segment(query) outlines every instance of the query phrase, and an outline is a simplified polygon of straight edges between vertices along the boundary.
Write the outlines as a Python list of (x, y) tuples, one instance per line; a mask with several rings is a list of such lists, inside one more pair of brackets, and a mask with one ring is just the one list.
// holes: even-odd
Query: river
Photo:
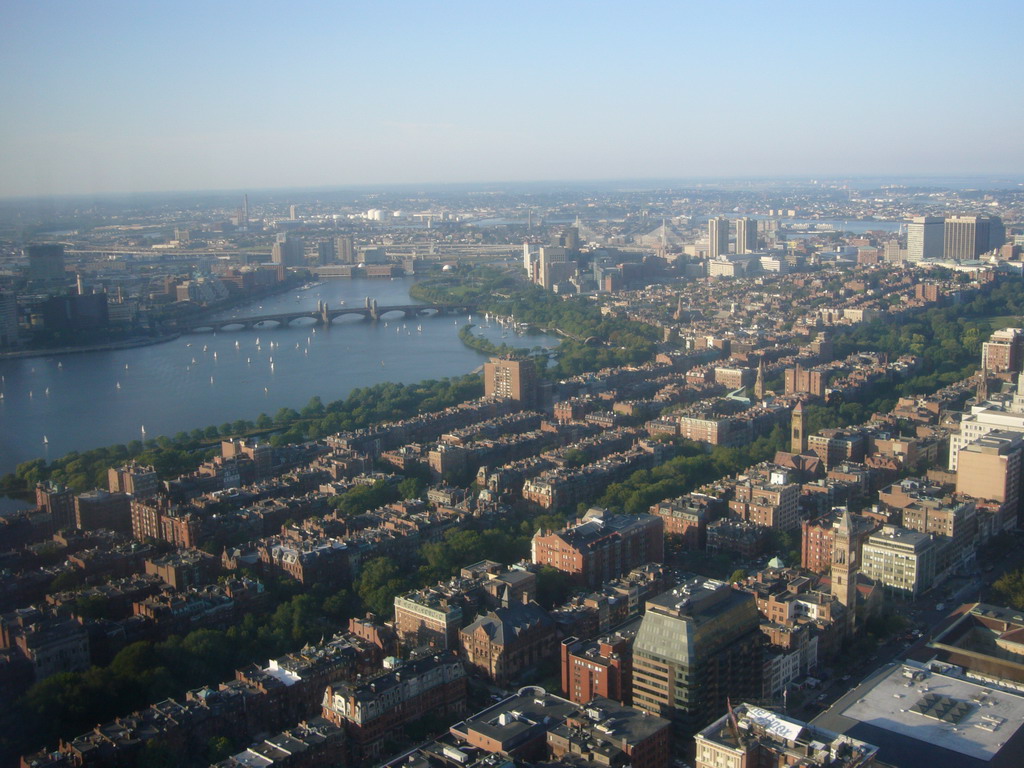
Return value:
[[(469, 318), (446, 316), (386, 319), (373, 323), (351, 317), (337, 320), (330, 328), (296, 326), (187, 335), (175, 340), (141, 348), (0, 361), (0, 475), (14, 470), (17, 464), (38, 457), (53, 459), (72, 451), (128, 442), (142, 437), (151, 438), (273, 413), (283, 407), (301, 409), (313, 395), (320, 396), (325, 404), (344, 397), (354, 388), (389, 381), (408, 383), (465, 374), (479, 367), (488, 357), (463, 345), (456, 334)], [(376, 298), (379, 306), (413, 304), (408, 294), (414, 278), (384, 279), (331, 279), (319, 285), (264, 299), (232, 310), (225, 317), (243, 317), (315, 308), (320, 299), (332, 306), (363, 306), (367, 295)], [(476, 329), (497, 343), (554, 347), (558, 339), (547, 335), (503, 336), (500, 327)]]

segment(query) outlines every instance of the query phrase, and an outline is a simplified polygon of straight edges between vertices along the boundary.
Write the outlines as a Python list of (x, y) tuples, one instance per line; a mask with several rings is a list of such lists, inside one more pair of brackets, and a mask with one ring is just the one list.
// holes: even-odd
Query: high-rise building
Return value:
[(532, 407), (536, 401), (537, 392), (536, 371), (533, 361), (493, 358), (484, 367), (485, 396), (508, 398), (520, 403), (524, 408)]
[(317, 242), (317, 257), (319, 265), (328, 265), (336, 262), (336, 245), (334, 240), (322, 240)]
[(981, 368), (989, 373), (1021, 372), (1024, 361), (1024, 329), (1018, 328), (1005, 328), (993, 332), (989, 340), (982, 345), (982, 355)]
[(758, 240), (757, 229), (757, 221), (746, 217), (741, 217), (736, 220), (736, 245), (735, 252), (738, 254), (744, 254), (756, 252)]
[(537, 282), (538, 275), (537, 274), (538, 254), (531, 249), (529, 242), (523, 242), (523, 265), (528, 278), (532, 282)]
[(272, 259), (273, 263), (288, 267), (303, 266), (305, 262), (304, 253), (304, 244), (302, 239), (290, 233), (285, 232), (278, 234), (272, 250)]
[(917, 262), (941, 259), (943, 255), (944, 229), (944, 221), (942, 217), (923, 216), (914, 218), (908, 225), (907, 232), (907, 251), (906, 258), (908, 262)]
[(954, 216), (945, 219), (944, 236), (944, 258), (949, 259), (968, 260), (976, 258), (982, 254), (1001, 246), (1005, 240), (1005, 229), (999, 217), (975, 216)]
[(562, 247), (541, 247), (539, 251), (538, 264), (538, 283), (550, 291), (554, 285), (568, 279), (571, 274), (571, 265), (568, 258), (567, 248)]
[(728, 697), (739, 700), (760, 698), (762, 688), (763, 636), (760, 630), (761, 620), (754, 595), (734, 589), (723, 581), (696, 578), (648, 601), (634, 645), (633, 666), (633, 706), (673, 721), (679, 735), (693, 734), (726, 709)]
[(335, 247), (337, 262), (344, 264), (350, 264), (354, 263), (355, 250), (353, 237), (350, 235), (344, 235), (335, 238)]
[(580, 245), (580, 238), (578, 226), (571, 226), (564, 229), (559, 238), (559, 246), (564, 247), (567, 251), (574, 252), (579, 251)]
[(289, 209), (289, 216), (290, 220), (294, 221), (298, 219), (298, 208), (296, 205), (292, 204)]
[(960, 449), (958, 459), (957, 481), (956, 492), (977, 498), (993, 500), (1005, 504), (1008, 511), (1005, 523), (1007, 527), (1016, 522), (1021, 497), (1020, 492), (1024, 462), (1024, 436), (1019, 433), (995, 429)]
[(708, 233), (709, 241), (708, 258), (713, 259), (720, 255), (728, 254), (729, 230), (729, 224), (728, 219), (721, 217), (709, 219), (708, 224)]
[(64, 244), (37, 244), (26, 246), (25, 251), (28, 261), (28, 280), (49, 283), (61, 283), (66, 279)]
[(18, 341), (19, 331), (16, 295), (12, 293), (0, 291), (0, 348), (14, 345)]

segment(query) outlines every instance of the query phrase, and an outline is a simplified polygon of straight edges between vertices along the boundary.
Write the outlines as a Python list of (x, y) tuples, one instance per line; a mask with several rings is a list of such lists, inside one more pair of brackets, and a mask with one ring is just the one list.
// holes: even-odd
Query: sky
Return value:
[(563, 0), (500, 2), (258, 2), (2, 0), (0, 9), (0, 197), (154, 191), (518, 181), (770, 177), (1017, 175), (1024, 171), (1024, 64), (1019, 43), (1024, 4), (1020, 0), (960, 2), (898, 0), (894, 2), (574, 2)]

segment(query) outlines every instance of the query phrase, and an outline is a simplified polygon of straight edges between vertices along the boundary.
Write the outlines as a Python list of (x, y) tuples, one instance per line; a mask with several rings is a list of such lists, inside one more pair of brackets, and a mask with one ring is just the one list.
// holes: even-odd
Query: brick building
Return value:
[(561, 641), (561, 684), (563, 694), (572, 701), (585, 704), (598, 696), (614, 700), (627, 705), (632, 703), (632, 647), (641, 620), (636, 619), (612, 633), (590, 641), (569, 637)]
[(559, 652), (556, 626), (549, 614), (534, 602), (500, 607), (480, 617), (459, 632), (459, 643), (462, 657), (467, 665), (495, 684), (504, 687), (528, 670), (536, 667)]
[(430, 715), (451, 720), (463, 714), (466, 706), (467, 684), (466, 673), (461, 661), (451, 651), (400, 663), (379, 676), (357, 682), (343, 682), (326, 688), (323, 698), (323, 718), (344, 728), (348, 737), (352, 759), (357, 764), (366, 764), (382, 757), (387, 739), (393, 731), (414, 720)]
[(664, 561), (664, 522), (661, 517), (646, 514), (634, 516), (614, 515), (604, 509), (592, 508), (582, 517), (561, 531), (545, 533), (538, 531), (532, 540), (532, 562), (539, 565), (549, 565), (573, 576), (576, 582), (593, 588), (608, 580), (622, 575), (634, 568), (648, 562)]

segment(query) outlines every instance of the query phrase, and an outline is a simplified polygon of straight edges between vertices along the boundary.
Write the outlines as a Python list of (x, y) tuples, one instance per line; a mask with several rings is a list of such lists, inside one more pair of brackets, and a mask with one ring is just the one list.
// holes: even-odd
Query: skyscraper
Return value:
[(10, 346), (15, 344), (18, 338), (18, 321), (16, 295), (0, 291), (0, 347)]
[(975, 216), (956, 216), (946, 218), (944, 232), (944, 257), (948, 259), (968, 260), (975, 259), (982, 254), (1001, 246), (1005, 240), (1005, 229), (999, 217)]
[(273, 263), (289, 267), (304, 266), (304, 244), (301, 238), (286, 232), (279, 233), (272, 249), (272, 259)]
[(540, 248), (538, 264), (538, 281), (546, 289), (550, 290), (554, 284), (567, 280), (571, 274), (571, 266), (568, 259), (567, 250), (563, 247), (544, 246)]
[(729, 228), (729, 224), (727, 219), (723, 217), (711, 218), (708, 223), (709, 243), (708, 258), (713, 259), (720, 255), (728, 253)]
[(354, 241), (352, 235), (344, 235), (335, 238), (335, 247), (336, 257), (339, 263), (346, 264), (350, 264), (354, 263)]
[(757, 248), (757, 222), (747, 217), (741, 217), (736, 220), (736, 246), (735, 250), (737, 254), (743, 254), (756, 252)]
[(908, 226), (907, 233), (907, 253), (906, 257), (908, 262), (917, 262), (940, 259), (943, 255), (944, 229), (944, 221), (942, 217), (923, 216), (915, 217)]
[(25, 250), (29, 263), (28, 268), (28, 280), (48, 283), (62, 283), (66, 279), (64, 244), (37, 244), (27, 246)]

